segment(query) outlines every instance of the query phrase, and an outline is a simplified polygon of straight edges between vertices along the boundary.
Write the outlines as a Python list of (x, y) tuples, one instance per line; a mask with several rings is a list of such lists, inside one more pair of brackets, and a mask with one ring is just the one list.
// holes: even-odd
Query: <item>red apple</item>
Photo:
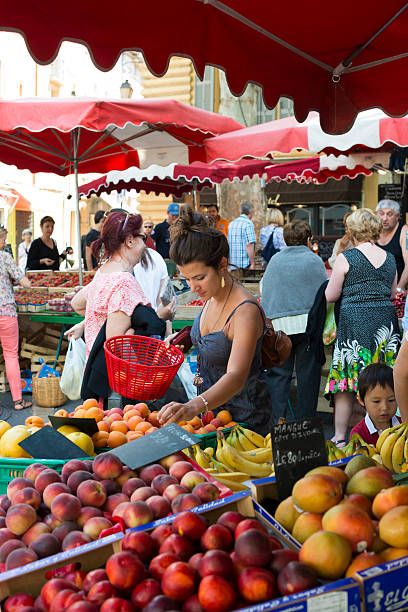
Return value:
[(134, 612), (133, 606), (130, 602), (125, 599), (118, 597), (114, 597), (106, 600), (102, 605), (99, 610), (99, 612)]

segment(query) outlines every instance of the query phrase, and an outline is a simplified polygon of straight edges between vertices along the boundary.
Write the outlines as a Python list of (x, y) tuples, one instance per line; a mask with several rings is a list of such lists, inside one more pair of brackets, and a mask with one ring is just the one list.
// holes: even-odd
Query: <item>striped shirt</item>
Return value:
[(257, 242), (256, 239), (254, 225), (247, 215), (241, 214), (238, 218), (234, 219), (229, 225), (228, 232), (228, 238), (230, 250), (230, 263), (233, 268), (247, 268), (250, 264), (250, 260), (246, 249), (247, 245)]

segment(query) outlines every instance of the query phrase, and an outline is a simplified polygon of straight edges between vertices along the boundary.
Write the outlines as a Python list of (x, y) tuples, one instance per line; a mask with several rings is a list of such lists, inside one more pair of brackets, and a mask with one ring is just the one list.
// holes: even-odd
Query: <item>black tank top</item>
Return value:
[(404, 261), (401, 248), (400, 241), (401, 232), (404, 225), (403, 223), (400, 223), (394, 235), (390, 241), (386, 245), (382, 245), (377, 243), (379, 247), (388, 252), (394, 255), (396, 263), (397, 269), (397, 276), (399, 281), (405, 265)]

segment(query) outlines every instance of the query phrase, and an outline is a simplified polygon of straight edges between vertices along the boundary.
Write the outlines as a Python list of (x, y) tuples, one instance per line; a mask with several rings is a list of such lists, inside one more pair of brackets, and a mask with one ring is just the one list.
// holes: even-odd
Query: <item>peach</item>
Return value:
[(143, 486), (141, 487), (136, 489), (132, 494), (130, 498), (132, 502), (140, 501), (144, 501), (148, 499), (150, 497), (157, 495), (157, 492), (151, 487), (147, 486)]
[(5, 527), (1, 528), (0, 529), (0, 546), (5, 542), (11, 539), (14, 539), (14, 535), (10, 530)]
[(297, 481), (294, 486), (292, 492), (293, 503), (303, 511), (318, 513), (322, 513), (339, 503), (343, 496), (343, 487), (341, 483), (329, 476), (322, 474), (315, 474), (303, 478)]
[(271, 562), (269, 567), (277, 576), (285, 566), (292, 561), (298, 561), (299, 553), (296, 551), (288, 549), (281, 549), (272, 551), (271, 556)]
[(7, 487), (7, 495), (8, 499), (12, 502), (14, 494), (18, 491), (28, 487), (33, 487), (33, 483), (30, 479), (22, 477), (17, 477), (10, 481)]
[(116, 519), (120, 518), (123, 520), (124, 513), (126, 509), (127, 509), (131, 502), (127, 502), (121, 502), (114, 510), (113, 514), (113, 518)]
[(195, 553), (188, 561), (188, 562), (198, 573), (199, 569), (200, 562), (204, 555), (204, 553), (200, 552), (199, 553)]
[(0, 495), (0, 508), (5, 511), (7, 511), (11, 504), (11, 502), (7, 495)]
[(272, 553), (268, 535), (263, 533), (257, 529), (250, 529), (239, 536), (236, 541), (234, 549), (240, 562), (246, 566), (267, 566), (271, 560), (271, 553)]
[(176, 555), (182, 560), (186, 561), (196, 552), (194, 546), (193, 542), (186, 537), (172, 533), (161, 545), (159, 550), (159, 554), (167, 552), (172, 553)]
[(68, 478), (66, 483), (71, 492), (75, 494), (77, 491), (79, 485), (83, 482), (87, 480), (95, 480), (94, 475), (85, 470), (79, 470), (72, 473)]
[(144, 480), (147, 485), (150, 485), (156, 476), (160, 475), (167, 474), (166, 470), (159, 464), (151, 464), (141, 468), (139, 472), (139, 477)]
[(76, 520), (79, 516), (81, 511), (81, 504), (79, 499), (73, 495), (69, 493), (61, 493), (53, 499), (51, 506), (51, 512), (55, 518), (61, 521), (72, 521)]
[(87, 600), (92, 603), (98, 606), (102, 605), (107, 599), (114, 597), (118, 595), (118, 591), (108, 580), (104, 580), (97, 583), (92, 586), (87, 595)]
[(145, 500), (147, 504), (151, 510), (153, 515), (153, 520), (157, 520), (166, 516), (171, 513), (171, 508), (170, 503), (163, 497), (158, 495), (154, 495)]
[(237, 583), (239, 592), (246, 602), (257, 603), (272, 599), (277, 593), (275, 579), (272, 573), (265, 569), (257, 567), (249, 567), (243, 569), (243, 571), (239, 574)]
[(404, 506), (394, 507), (382, 516), (379, 522), (379, 534), (381, 539), (387, 544), (396, 548), (408, 548), (408, 505), (402, 505)]
[(182, 494), (177, 496), (171, 503), (171, 509), (173, 514), (177, 514), (177, 513), (190, 510), (193, 508), (197, 507), (202, 503), (199, 497), (191, 493)]
[(43, 517), (43, 521), (51, 530), (51, 531), (61, 525), (63, 521), (60, 520), (50, 513), (51, 514), (48, 514)]
[[(121, 597), (113, 597), (106, 600), (100, 607), (99, 612), (134, 612), (134, 608), (130, 601)], [(68, 612), (75, 612), (73, 609)], [(82, 612), (78, 610), (77, 612)]]
[(220, 496), (220, 491), (217, 486), (213, 483), (209, 482), (202, 482), (194, 487), (192, 491), (193, 495), (197, 496), (201, 501), (201, 503), (206, 503), (212, 501), (216, 499)]
[(23, 535), (37, 520), (37, 515), (35, 509), (31, 506), (27, 504), (18, 504), (11, 506), (7, 512), (6, 521), (6, 526), (14, 535)]
[(87, 534), (93, 541), (99, 538), (101, 532), (112, 527), (113, 523), (104, 517), (92, 517), (84, 524), (83, 529), (83, 533)]
[(231, 583), (231, 581), (219, 576), (206, 576), (201, 581), (199, 586), (198, 595), (199, 602), (203, 609), (213, 612), (221, 612), (224, 610), (233, 610), (237, 598), (236, 593)]
[(131, 594), (131, 600), (134, 607), (138, 610), (142, 610), (148, 605), (151, 600), (162, 592), (159, 582), (151, 578), (147, 578), (134, 587)]
[(182, 494), (186, 494), (190, 492), (189, 491), (186, 487), (184, 487), (178, 484), (171, 484), (164, 490), (163, 495), (170, 503), (178, 496)]
[(308, 512), (304, 512), (297, 519), (293, 528), (292, 535), (298, 542), (302, 543), (306, 541), (312, 534), (318, 531), (322, 530), (322, 515)]
[(104, 505), (103, 508), (104, 511), (110, 513), (108, 514), (113, 514), (114, 511), (117, 506), (121, 503), (125, 502), (129, 502), (129, 497), (124, 494), (125, 493), (116, 493), (108, 496)]
[(353, 552), (361, 552), (366, 549), (371, 547), (374, 540), (375, 531), (373, 523), (367, 513), (360, 509), (349, 504), (341, 504), (332, 508), (325, 513), (322, 519), (322, 526), (324, 530), (333, 532), (343, 536), (350, 542)]
[(172, 526), (174, 533), (187, 537), (194, 541), (200, 541), (200, 539), (207, 527), (207, 520), (202, 516), (193, 512), (186, 511), (177, 515), (174, 520)]
[(285, 566), (278, 576), (277, 584), (280, 594), (285, 596), (290, 595), (310, 589), (317, 586), (317, 576), (315, 571), (307, 566), (296, 561), (292, 561)]
[(84, 579), (82, 586), (83, 591), (86, 593), (90, 590), (93, 585), (97, 583), (108, 579), (107, 575), (104, 569), (95, 569), (97, 570), (92, 570), (87, 573)]
[(70, 475), (74, 472), (78, 471), (87, 470), (85, 462), (81, 460), (76, 459), (72, 459), (65, 464), (64, 465), (61, 473), (62, 481), (66, 483)]
[(71, 491), (67, 484), (60, 482), (52, 483), (45, 488), (43, 492), (43, 501), (45, 505), (49, 508), (51, 508), (51, 504), (54, 498), (61, 493), (71, 493)]
[(6, 562), (7, 558), (12, 551), (18, 549), (25, 548), (24, 544), (20, 540), (16, 539), (10, 539), (2, 544), (0, 547), (0, 563), (4, 564)]
[(169, 467), (169, 473), (170, 475), (175, 477), (179, 482), (186, 473), (194, 470), (192, 464), (187, 461), (178, 461)]
[(355, 557), (347, 569), (346, 574), (345, 573), (346, 578), (352, 578), (358, 572), (384, 563), (382, 555), (377, 554), (373, 552), (364, 551)]
[(82, 528), (86, 521), (93, 517), (102, 516), (103, 514), (101, 509), (91, 506), (83, 506), (77, 519), (76, 520), (78, 526)]
[(162, 524), (157, 527), (152, 531), (151, 536), (158, 546), (162, 546), (161, 545), (173, 532), (172, 526), (169, 524)]
[(6, 560), (6, 571), (21, 567), (37, 560), (38, 558), (35, 552), (29, 548), (20, 548), (16, 549), (9, 554)]
[(65, 537), (62, 542), (62, 549), (64, 552), (68, 550), (73, 549), (88, 543), (92, 541), (90, 537), (86, 534), (80, 531), (70, 531)]
[(17, 593), (8, 597), (4, 604), (4, 612), (17, 612), (27, 609), (34, 608), (34, 599), (31, 595), (24, 593)]
[(314, 569), (320, 578), (330, 580), (336, 580), (342, 577), (350, 563), (352, 555), (352, 547), (348, 540), (342, 536), (336, 533), (324, 531), (319, 531), (308, 538), (301, 548), (299, 554), (299, 561)]
[(50, 484), (54, 482), (61, 482), (61, 478), (59, 474), (54, 470), (48, 468), (41, 471), (36, 478), (34, 484), (38, 492), (42, 494), (46, 487)]
[(129, 479), (122, 485), (122, 493), (129, 497), (130, 499), (130, 497), (135, 490), (141, 487), (145, 486), (145, 482), (140, 478), (135, 478), (133, 477)]
[(103, 485), (99, 482), (91, 480), (88, 480), (83, 482), (79, 485), (76, 493), (79, 500), (83, 505), (99, 507), (103, 506), (106, 501), (107, 496)]
[(179, 485), (178, 481), (175, 477), (168, 474), (160, 474), (155, 477), (151, 483), (152, 488), (160, 495), (164, 495), (163, 494), (170, 485)]
[(373, 501), (372, 510), (375, 517), (379, 519), (383, 516), (390, 510), (395, 507), (400, 506), (408, 505), (408, 485), (400, 485), (385, 489), (384, 489), (377, 494)]
[(32, 487), (27, 487), (14, 493), (12, 500), (12, 505), (19, 504), (26, 504), (31, 505), (34, 509), (38, 509), (40, 506), (42, 501), (40, 493)]
[(42, 588), (40, 593), (45, 609), (49, 609), (52, 603), (59, 592), (65, 589), (72, 591), (80, 591), (77, 587), (69, 581), (65, 579), (61, 578), (54, 578), (47, 581)]
[(247, 519), (241, 520), (235, 529), (234, 536), (236, 541), (240, 535), (250, 529), (257, 529), (263, 533), (267, 533), (266, 528), (258, 520), (254, 519)]
[(103, 486), (108, 497), (111, 495), (118, 493), (121, 491), (121, 487), (115, 480), (107, 479), (103, 479), (105, 480), (100, 480), (100, 481)]
[(129, 528), (137, 527), (151, 522), (153, 519), (153, 515), (152, 511), (147, 504), (143, 501), (138, 501), (134, 502), (130, 502), (125, 509), (123, 513), (123, 518), (125, 525)]
[[(62, 610), (72, 609), (73, 604), (80, 602), (84, 602), (83, 594), (69, 589), (64, 589), (58, 593), (54, 599), (49, 609), (49, 612), (59, 612)], [(37, 606), (35, 609), (37, 610)]]
[(141, 531), (128, 531), (125, 535), (121, 542), (121, 546), (122, 550), (126, 550), (135, 553), (144, 562), (149, 562), (155, 555), (157, 551), (157, 545), (155, 541), (149, 533)]
[(78, 525), (76, 522), (72, 521), (65, 521), (62, 523), (52, 531), (53, 535), (58, 538), (58, 539), (62, 544), (62, 542), (68, 533), (78, 530)]
[(234, 569), (232, 560), (230, 556), (227, 552), (220, 550), (210, 550), (205, 553), (200, 560), (198, 567), (198, 571), (201, 578), (210, 575), (215, 575), (222, 576), (228, 579), (234, 574)]
[(193, 568), (185, 562), (175, 562), (168, 567), (165, 571), (162, 578), (161, 585), (164, 595), (176, 601), (184, 601), (194, 594), (196, 581), (196, 574)]
[(93, 471), (99, 478), (104, 479), (113, 479), (117, 478), (121, 475), (123, 470), (123, 466), (120, 460), (116, 456), (111, 453), (104, 453), (97, 456), (93, 461)]
[(346, 489), (347, 494), (357, 493), (365, 495), (371, 499), (373, 499), (382, 489), (391, 488), (394, 484), (392, 474), (386, 468), (379, 466), (375, 467), (371, 467), (360, 470), (349, 480)]
[(217, 519), (217, 523), (221, 524), (230, 529), (233, 534), (237, 526), (245, 517), (241, 513), (234, 511), (226, 511)]
[(152, 559), (149, 565), (149, 573), (152, 577), (160, 582), (163, 575), (165, 571), (169, 566), (175, 562), (179, 561), (181, 559), (175, 553), (169, 552), (165, 552), (157, 555)]
[(123, 466), (123, 470), (119, 477), (115, 479), (117, 483), (120, 487), (123, 487), (126, 482), (130, 479), (136, 478), (137, 477), (137, 473), (125, 466)]
[(24, 534), (22, 537), (22, 541), (27, 547), (34, 541), (42, 534), (50, 533), (51, 530), (49, 526), (42, 522), (37, 522), (32, 525)]
[(191, 491), (199, 484), (207, 481), (204, 475), (199, 472), (193, 470), (186, 473), (182, 478), (180, 482), (181, 486), (185, 487)]
[(134, 588), (133, 587), (138, 583), (145, 578), (145, 569), (141, 561), (132, 552), (126, 551), (121, 551), (123, 552), (113, 554), (108, 560), (106, 564), (106, 572), (109, 580), (112, 585), (122, 590)]
[(168, 456), (161, 459), (159, 463), (168, 471), (173, 464), (174, 463), (178, 461), (183, 461), (187, 458), (186, 457), (183, 452), (179, 452)]
[(61, 543), (59, 539), (54, 535), (50, 533), (44, 533), (39, 536), (31, 543), (30, 547), (36, 554), (40, 558), (48, 557), (55, 554), (59, 552), (61, 548)]
[(201, 547), (204, 551), (213, 549), (228, 550), (232, 549), (233, 543), (233, 538), (232, 534), (228, 528), (222, 525), (218, 524), (214, 524), (209, 527), (201, 537)]

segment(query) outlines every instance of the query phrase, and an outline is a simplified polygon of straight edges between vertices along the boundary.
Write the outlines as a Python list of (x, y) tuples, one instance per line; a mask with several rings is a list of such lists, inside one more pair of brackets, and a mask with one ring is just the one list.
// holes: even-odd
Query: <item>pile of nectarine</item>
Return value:
[(211, 411), (204, 413), (201, 417), (196, 416), (189, 420), (179, 422), (180, 427), (181, 426), (190, 433), (199, 434), (206, 434), (232, 427), (237, 424), (232, 418), (231, 413), (225, 409), (220, 411), (216, 415)]
[(114, 554), (108, 559), (104, 568), (95, 569), (87, 573), (67, 567), (64, 573), (58, 569), (60, 577), (49, 580), (42, 588), (39, 596), (35, 599), (23, 594), (12, 595), (6, 602), (5, 611), (14, 610), (19, 598), (34, 609), (55, 612), (63, 610), (98, 612), (134, 612), (138, 610), (145, 612), (181, 611), (186, 612), (224, 612), (306, 590), (317, 585), (317, 578), (314, 571), (299, 561), (297, 552), (283, 548), (277, 539), (269, 535), (264, 525), (256, 519), (249, 519), (235, 511), (226, 511), (210, 526), (204, 516), (191, 512), (181, 512), (171, 524), (162, 524), (151, 532), (128, 532), (122, 540), (120, 552)]
[(39, 463), (34, 463), (27, 467), (23, 476), (13, 479), (7, 487), (7, 494), (0, 496), (0, 571), (12, 569), (31, 562), (87, 543), (100, 537), (101, 532), (120, 522), (127, 528), (140, 526), (174, 513), (190, 509), (218, 498), (221, 493), (220, 488), (181, 453), (167, 457), (158, 464), (150, 464), (134, 472), (123, 465), (117, 457), (110, 453), (104, 453), (92, 460), (70, 460), (63, 466), (61, 474)]

